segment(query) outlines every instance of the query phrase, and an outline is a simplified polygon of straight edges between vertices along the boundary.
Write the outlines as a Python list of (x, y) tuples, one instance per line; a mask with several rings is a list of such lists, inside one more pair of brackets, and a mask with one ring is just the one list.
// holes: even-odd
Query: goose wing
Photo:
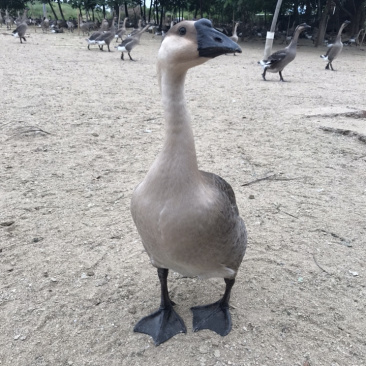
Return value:
[(236, 215), (239, 215), (238, 207), (237, 207), (235, 195), (231, 185), (218, 175), (200, 170), (200, 172), (210, 184), (216, 187), (222, 194), (226, 198), (227, 198), (230, 204), (231, 208)]
[(119, 46), (118, 44), (118, 48), (124, 48), (127, 52), (131, 51), (136, 44), (137, 44), (137, 40), (135, 38), (129, 37), (128, 36)]
[(267, 60), (265, 60), (266, 65), (274, 65), (280, 62), (285, 59), (288, 53), (287, 54), (287, 50), (283, 49), (276, 52), (269, 56)]

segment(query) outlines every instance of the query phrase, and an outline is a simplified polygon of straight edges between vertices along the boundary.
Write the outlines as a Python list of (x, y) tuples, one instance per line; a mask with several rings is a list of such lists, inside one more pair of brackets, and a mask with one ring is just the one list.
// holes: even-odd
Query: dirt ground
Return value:
[(169, 283), (172, 298), (187, 327), (187, 334), (180, 334), (156, 348), (149, 336), (132, 332), (134, 324), (159, 306), (159, 285), (156, 271), (150, 264), (131, 218), (129, 208), (132, 191), (145, 174), (161, 147), (164, 135), (164, 124), (155, 66), (161, 38), (146, 33), (131, 54), (138, 62), (121, 61), (119, 52), (88, 51), (84, 37), (73, 34), (44, 34), (31, 28), (26, 44), (8, 35), (4, 26), (0, 31), (0, 74), (1, 78), (0, 133), (0, 366), (161, 365), (366, 366), (366, 125), (365, 80), (366, 51), (347, 46), (334, 64), (335, 72), (327, 71), (319, 56), (325, 49), (314, 49), (310, 40), (300, 40), (297, 57), (282, 73), (287, 82), (280, 84), (278, 74), (267, 74), (268, 82), (263, 82), (257, 61), (263, 56), (263, 41), (241, 43), (243, 54), (222, 56), (190, 71), (186, 83), (186, 94), (193, 125), (200, 168), (221, 175), (232, 185), (249, 234), (248, 249), (232, 292), (231, 309), (233, 329), (226, 338), (209, 331), (193, 333), (190, 307), (216, 301), (225, 289), (223, 279), (200, 280), (185, 278), (171, 272)]

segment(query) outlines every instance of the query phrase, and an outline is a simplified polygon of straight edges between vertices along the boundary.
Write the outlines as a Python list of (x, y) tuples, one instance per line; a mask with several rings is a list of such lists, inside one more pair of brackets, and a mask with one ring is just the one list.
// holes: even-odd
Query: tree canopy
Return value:
[[(150, 0), (132, 0), (128, 1), (120, 0), (34, 0), (30, 1), (24, 0), (0, 0), (0, 9), (12, 11), (22, 10), (30, 3), (58, 3), (59, 8), (63, 3), (67, 3), (76, 9), (88, 12), (101, 11), (104, 17), (112, 9), (117, 15), (120, 9), (124, 16), (128, 16), (129, 11), (135, 13), (138, 8), (138, 16), (148, 21), (160, 21), (168, 12), (177, 18), (194, 18), (207, 17), (219, 24), (228, 24), (234, 21), (241, 21), (245, 23), (259, 23), (264, 27), (270, 27), (271, 18), (278, 0)], [(313, 26), (318, 26), (324, 12), (327, 12), (328, 19), (327, 26), (331, 29), (336, 29), (346, 19), (351, 21), (350, 27), (353, 33), (363, 27), (366, 19), (366, 0), (284, 0), (282, 4), (279, 19), (279, 24), (285, 24), (305, 22)]]

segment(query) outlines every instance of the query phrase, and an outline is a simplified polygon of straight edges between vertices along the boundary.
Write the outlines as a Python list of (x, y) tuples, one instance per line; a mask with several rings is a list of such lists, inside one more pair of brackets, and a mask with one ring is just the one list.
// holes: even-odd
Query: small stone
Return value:
[(50, 278), (51, 282), (58, 282), (58, 280), (56, 278), (52, 277)]
[(132, 314), (136, 314), (136, 307), (135, 306), (131, 306), (128, 310), (129, 313)]
[(41, 237), (36, 237), (31, 240), (33, 241), (31, 242), (36, 243), (40, 241), (44, 239)]
[(88, 277), (89, 276), (85, 273), (82, 273), (81, 275), (81, 279), (87, 279)]
[(8, 221), (4, 222), (2, 222), (1, 221), (0, 226), (8, 227), (14, 224), (16, 222), (14, 221)]
[(221, 354), (219, 350), (215, 350), (214, 352), (214, 356), (218, 358), (218, 356), (219, 358)]
[(90, 270), (91, 271), (87, 271), (87, 275), (90, 276), (94, 276), (95, 273), (94, 272)]
[(255, 196), (251, 194), (250, 196), (249, 194), (249, 199), (255, 199)]
[(14, 340), (17, 340), (22, 336), (19, 334), (14, 336)]
[(349, 273), (353, 275), (354, 276), (358, 276), (359, 275), (358, 272), (349, 270)]
[(207, 346), (203, 345), (199, 348), (200, 353), (205, 354), (207, 354), (209, 350)]
[(99, 134), (95, 132), (91, 134), (93, 135), (91, 136), (98, 137), (99, 135)]

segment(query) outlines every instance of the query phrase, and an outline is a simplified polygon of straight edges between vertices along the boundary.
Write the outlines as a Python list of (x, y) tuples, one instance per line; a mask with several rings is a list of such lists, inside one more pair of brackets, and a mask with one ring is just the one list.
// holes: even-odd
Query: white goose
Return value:
[(231, 319), (229, 311), (229, 300), (232, 286), (246, 249), (247, 236), (244, 223), (239, 214), (232, 188), (225, 180), (214, 174), (198, 170), (194, 139), (184, 95), (184, 82), (188, 69), (201, 64), (214, 57), (228, 53), (241, 52), (240, 47), (223, 34), (215, 30), (209, 20), (201, 19), (197, 21), (182, 21), (170, 29), (163, 40), (158, 55), (158, 72), (165, 116), (166, 136), (162, 150), (152, 165), (143, 181), (137, 186), (132, 196), (131, 211), (135, 223), (151, 262), (157, 269), (161, 287), (161, 301), (159, 310), (143, 318), (136, 325), (133, 331), (149, 334), (157, 345), (182, 332), (187, 332), (183, 321), (173, 308), (174, 304), (168, 295), (167, 278), (169, 269), (190, 277), (197, 276), (204, 278), (217, 277), (225, 279), (226, 289), (222, 298), (213, 304), (193, 307), (193, 330), (210, 329), (223, 336), (231, 331)]

